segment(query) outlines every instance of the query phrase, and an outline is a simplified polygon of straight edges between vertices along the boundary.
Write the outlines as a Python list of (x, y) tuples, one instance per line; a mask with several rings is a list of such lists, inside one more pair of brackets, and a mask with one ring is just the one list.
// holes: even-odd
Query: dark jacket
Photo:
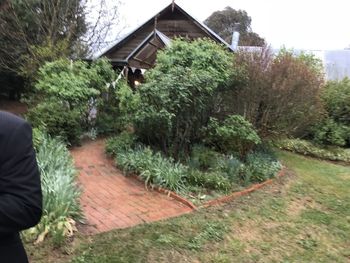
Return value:
[(42, 198), (40, 177), (32, 142), (32, 131), (30, 125), (22, 119), (11, 114), (0, 111), (0, 263), (16, 263), (27, 262), (27, 258), (23, 246), (19, 237), (19, 231), (29, 228), (37, 224), (41, 218), (42, 208)]

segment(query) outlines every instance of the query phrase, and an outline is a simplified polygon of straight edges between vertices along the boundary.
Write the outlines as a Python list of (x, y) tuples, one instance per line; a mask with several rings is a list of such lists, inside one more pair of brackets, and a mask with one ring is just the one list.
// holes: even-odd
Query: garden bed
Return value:
[(129, 175), (143, 182), (145, 186), (166, 194), (178, 200), (193, 209), (217, 202), (231, 196), (235, 196), (242, 192), (250, 192), (257, 189), (279, 173), (282, 167), (278, 161), (271, 153), (260, 151), (249, 153), (243, 161), (237, 157), (222, 154), (204, 146), (197, 146), (193, 147), (191, 155), (180, 162), (164, 155), (160, 152), (153, 150), (147, 146), (139, 144), (131, 134), (123, 133), (106, 141), (106, 149), (107, 153), (115, 157), (116, 166), (123, 171), (126, 176)]
[[(178, 194), (174, 192), (155, 185), (151, 185), (148, 187), (152, 190), (166, 195), (191, 208), (191, 209), (195, 210), (225, 203), (229, 202), (239, 197), (244, 196), (253, 192), (265, 186), (273, 183), (275, 178), (269, 179), (261, 183), (253, 184), (241, 190), (224, 195), (208, 196), (208, 199), (204, 200), (196, 199), (185, 193), (184, 196)], [(285, 175), (286, 168), (282, 167), (278, 174), (277, 173), (276, 178), (279, 178)], [(138, 181), (145, 183), (138, 175), (134, 174), (129, 176)]]

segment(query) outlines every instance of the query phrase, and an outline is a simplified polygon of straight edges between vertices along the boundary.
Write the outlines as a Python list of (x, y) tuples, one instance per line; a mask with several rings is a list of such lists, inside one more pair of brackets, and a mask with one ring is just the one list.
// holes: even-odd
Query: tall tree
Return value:
[(236, 10), (230, 7), (226, 7), (223, 11), (216, 11), (209, 16), (204, 22), (205, 24), (223, 38), (226, 42), (231, 43), (232, 35), (235, 30), (239, 32), (240, 36), (239, 45), (246, 46), (264, 46), (266, 41), (256, 33), (252, 32), (251, 25), (251, 18), (246, 11), (242, 10)]
[(54, 1), (48, 0), (13, 0), (9, 1), (3, 1), (0, 11), (0, 23), (1, 27), (0, 34), (0, 68), (18, 73), (28, 57), (36, 57), (35, 51), (32, 47), (46, 46), (54, 46), (63, 41), (67, 42), (66, 46), (73, 47), (81, 36), (85, 34), (87, 30), (84, 9), (79, 0), (58, 0)]
[[(36, 79), (37, 69), (47, 61), (51, 61), (63, 57), (68, 57), (72, 58), (83, 57), (90, 53), (93, 49), (97, 49), (103, 42), (109, 29), (117, 22), (119, 1), (115, 1), (108, 5), (106, 0), (97, 1), (98, 5), (89, 5), (89, 0), (0, 0), (0, 81), (5, 75), (20, 76), (29, 81), (29, 83)], [(18, 89), (16, 86), (11, 89)]]

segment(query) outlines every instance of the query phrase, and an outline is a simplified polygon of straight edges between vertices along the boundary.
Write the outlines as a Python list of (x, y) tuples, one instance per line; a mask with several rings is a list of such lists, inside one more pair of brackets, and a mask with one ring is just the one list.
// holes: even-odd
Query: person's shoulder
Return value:
[(7, 130), (5, 129), (13, 130), (17, 128), (22, 126), (22, 127), (27, 125), (27, 122), (23, 119), (11, 113), (3, 111), (0, 111), (0, 124), (1, 130)]

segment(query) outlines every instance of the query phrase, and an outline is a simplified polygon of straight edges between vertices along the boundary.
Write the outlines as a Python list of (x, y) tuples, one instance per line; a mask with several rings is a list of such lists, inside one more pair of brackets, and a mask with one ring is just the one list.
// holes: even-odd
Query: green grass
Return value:
[(41, 260), (45, 254), (52, 255), (49, 246), (36, 248), (26, 246), (32, 254), (32, 262), (99, 262), (133, 262), (251, 262), (350, 262), (350, 167), (346, 167), (299, 156), (291, 153), (279, 152), (279, 157), (290, 170), (286, 176), (277, 180), (274, 184), (245, 197), (236, 200), (226, 205), (201, 210), (197, 212), (174, 219), (140, 226), (124, 230), (118, 230), (88, 238), (80, 237), (73, 244), (69, 244), (69, 250), (70, 256), (60, 257), (57, 252), (51, 261), (49, 257)]

